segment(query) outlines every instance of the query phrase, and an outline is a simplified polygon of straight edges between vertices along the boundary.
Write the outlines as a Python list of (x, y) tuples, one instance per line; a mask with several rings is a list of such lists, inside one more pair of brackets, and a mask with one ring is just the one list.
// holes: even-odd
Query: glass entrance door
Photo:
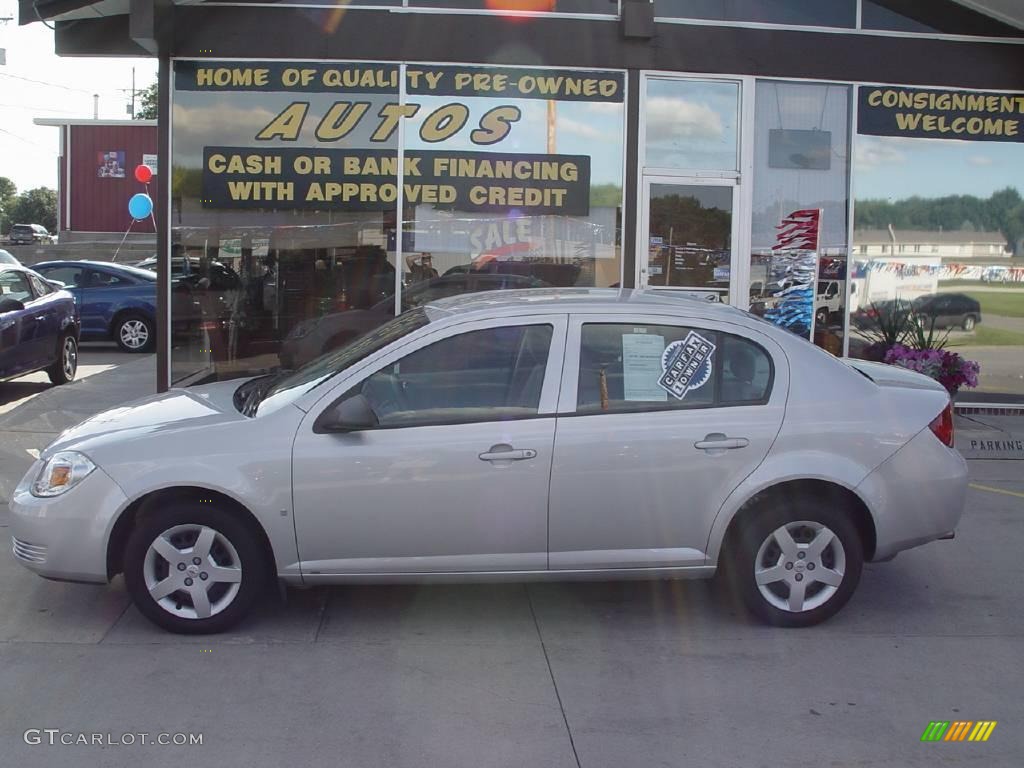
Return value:
[(647, 234), (643, 248), (638, 249), (638, 286), (644, 288), (661, 288), (699, 292), (709, 299), (728, 303), (734, 274), (734, 251), (736, 216), (736, 185), (733, 179), (681, 179), (673, 177), (644, 177), (643, 216)]

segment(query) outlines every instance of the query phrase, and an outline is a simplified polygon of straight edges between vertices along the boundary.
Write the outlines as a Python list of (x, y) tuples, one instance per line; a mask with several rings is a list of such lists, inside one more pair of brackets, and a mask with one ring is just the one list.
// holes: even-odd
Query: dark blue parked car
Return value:
[(74, 299), (69, 292), (56, 288), (34, 272), (21, 266), (0, 263), (0, 381), (45, 369), (54, 384), (68, 383), (73, 380), (77, 369), (79, 326), (78, 314)]
[(130, 352), (149, 351), (156, 343), (156, 273), (130, 266), (104, 262), (82, 261), (51, 261), (38, 264), (34, 268), (47, 279), (62, 282), (74, 296), (81, 316), (82, 341), (114, 340), (123, 350)]

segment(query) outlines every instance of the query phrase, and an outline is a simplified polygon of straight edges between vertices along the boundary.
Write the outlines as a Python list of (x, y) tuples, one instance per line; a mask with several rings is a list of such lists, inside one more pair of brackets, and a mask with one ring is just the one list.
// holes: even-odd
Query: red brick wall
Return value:
[[(158, 142), (157, 126), (148, 125), (71, 125), (70, 130), (70, 226), (62, 222), (64, 227), (77, 232), (124, 232), (133, 221), (128, 211), (128, 200), (133, 194), (147, 191), (134, 177), (134, 168), (142, 162), (142, 154), (156, 154)], [(99, 178), (98, 173), (100, 163), (99, 154), (108, 152), (124, 152), (124, 178)], [(165, 169), (160, 167), (160, 176), (153, 176), (148, 191), (155, 205), (159, 205), (159, 190)], [(152, 221), (147, 219), (133, 223), (131, 232), (155, 232)]]

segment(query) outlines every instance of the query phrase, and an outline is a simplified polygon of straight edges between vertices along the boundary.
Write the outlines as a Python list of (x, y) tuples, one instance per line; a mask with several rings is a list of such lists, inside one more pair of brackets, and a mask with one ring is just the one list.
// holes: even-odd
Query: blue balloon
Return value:
[(131, 197), (128, 203), (128, 209), (130, 214), (134, 219), (139, 220), (144, 219), (150, 216), (153, 210), (153, 202), (149, 195), (142, 193), (137, 193)]

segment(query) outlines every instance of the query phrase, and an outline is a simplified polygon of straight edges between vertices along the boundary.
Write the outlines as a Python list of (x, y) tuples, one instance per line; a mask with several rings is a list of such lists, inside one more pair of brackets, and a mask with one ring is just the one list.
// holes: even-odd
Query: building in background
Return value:
[[(160, 387), (263, 373), (336, 348), (378, 320), (433, 297), (480, 289), (475, 276), (496, 274), (553, 286), (634, 287), (696, 294), (757, 312), (838, 354), (857, 354), (850, 317), (858, 302), (971, 291), (985, 320), (951, 336), (950, 345), (983, 364), (979, 392), (1024, 400), (1024, 291), (1015, 291), (1024, 257), (1024, 11), (1019, 0), (401, 0), (112, 3), (91, 0), (21, 0), (21, 20), (54, 19), (57, 53), (72, 55), (151, 55), (160, 59), (160, 156), (171, 173), (157, 178), (164, 195), (157, 202), (165, 311), (199, 313), (192, 333), (164, 339), (158, 350)], [(896, 253), (880, 252), (893, 241), (860, 242), (857, 231), (896, 229)], [(1004, 266), (996, 291), (982, 261), (990, 255)], [(106, 155), (101, 166), (117, 169), (121, 157)]]
[(141, 164), (149, 165), (155, 176), (147, 191), (156, 202), (159, 198), (159, 170), (157, 166), (158, 133), (156, 120), (107, 120), (36, 118), (34, 124), (59, 128), (58, 189), (58, 233), (61, 244), (85, 241), (120, 241), (130, 229), (129, 237), (134, 240), (147, 239), (155, 242), (156, 229), (152, 218), (134, 221), (128, 210), (128, 201), (132, 195), (147, 190), (134, 177), (134, 169)]

